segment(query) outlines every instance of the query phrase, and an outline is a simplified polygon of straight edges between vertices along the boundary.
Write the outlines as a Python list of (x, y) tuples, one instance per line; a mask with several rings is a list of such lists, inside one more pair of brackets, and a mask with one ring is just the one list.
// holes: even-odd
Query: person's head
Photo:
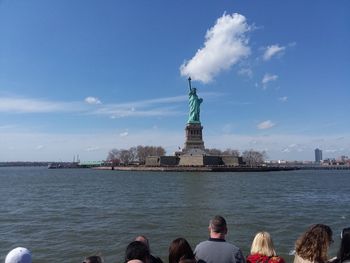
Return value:
[(311, 261), (315, 261), (321, 263), (328, 261), (328, 249), (332, 241), (332, 231), (330, 227), (326, 225), (321, 224), (317, 224), (309, 227), (305, 233), (300, 236), (296, 242), (296, 253), (302, 258)]
[(179, 263), (197, 263), (196, 259), (194, 258), (192, 259), (180, 259)]
[(125, 254), (125, 262), (136, 259), (139, 260), (143, 261), (144, 263), (148, 263), (150, 260), (150, 252), (148, 247), (143, 242), (137, 241), (133, 241), (127, 246)]
[(217, 215), (212, 219), (210, 220), (208, 230), (209, 228), (210, 235), (211, 237), (216, 238), (224, 238), (227, 233), (227, 226), (226, 221), (222, 216), (218, 215)]
[(344, 228), (341, 233), (341, 241), (339, 250), (337, 256), (339, 260), (340, 263), (346, 260), (349, 260), (350, 258), (350, 228)]
[(194, 260), (195, 258), (191, 247), (187, 241), (183, 238), (178, 238), (174, 240), (173, 240), (169, 248), (169, 263), (173, 263), (186, 262), (190, 260)]
[(149, 241), (145, 236), (141, 235), (139, 237), (138, 235), (135, 239), (135, 241), (139, 241), (143, 243), (149, 248)]
[(95, 256), (90, 256), (85, 258), (83, 262), (84, 263), (101, 263), (103, 262), (101, 257), (99, 256), (93, 255)]
[(269, 233), (262, 231), (264, 232), (259, 232), (256, 234), (252, 243), (251, 250), (251, 254), (258, 254), (271, 257), (272, 256), (276, 256), (276, 254), (273, 243), (272, 239)]
[(5, 259), (5, 263), (30, 263), (32, 262), (32, 258), (31, 253), (28, 249), (21, 247), (17, 247), (9, 252), (6, 257)]

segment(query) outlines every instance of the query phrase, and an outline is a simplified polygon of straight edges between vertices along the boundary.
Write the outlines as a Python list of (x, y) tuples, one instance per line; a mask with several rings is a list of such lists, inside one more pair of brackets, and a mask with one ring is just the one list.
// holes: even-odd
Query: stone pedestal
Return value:
[(202, 136), (202, 132), (203, 128), (200, 123), (190, 123), (186, 125), (185, 132), (185, 140), (184, 147), (179, 155), (180, 159), (179, 166), (201, 166), (205, 165), (204, 161), (205, 151), (204, 142)]
[(197, 154), (203, 154), (204, 152), (205, 147), (204, 146), (204, 142), (202, 136), (202, 132), (203, 128), (200, 123), (196, 124), (188, 123), (185, 129), (186, 138), (184, 146), (184, 152), (193, 153), (193, 154), (197, 152), (199, 153)]

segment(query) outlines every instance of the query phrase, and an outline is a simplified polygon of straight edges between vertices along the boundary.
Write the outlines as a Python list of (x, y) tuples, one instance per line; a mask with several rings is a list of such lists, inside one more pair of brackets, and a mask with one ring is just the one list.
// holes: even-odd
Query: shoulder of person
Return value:
[(209, 241), (205, 240), (200, 242), (195, 246), (198, 247), (206, 243), (209, 243), (207, 242)]
[(334, 257), (330, 259), (326, 262), (330, 263), (333, 263), (338, 262), (338, 258), (336, 257)]
[(210, 242), (206, 241), (201, 241), (201, 242), (197, 244), (194, 251), (198, 251), (197, 250), (202, 248), (200, 247), (207, 246), (205, 244)]
[(151, 255), (151, 259), (150, 262), (153, 263), (163, 263), (163, 261), (158, 257), (154, 257), (156, 256)]

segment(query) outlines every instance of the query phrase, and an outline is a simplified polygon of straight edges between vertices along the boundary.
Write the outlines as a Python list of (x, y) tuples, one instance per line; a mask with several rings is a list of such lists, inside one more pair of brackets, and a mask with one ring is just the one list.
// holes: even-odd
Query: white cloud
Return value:
[(288, 153), (292, 151), (288, 148), (286, 148), (282, 149), (283, 154), (284, 153)]
[(271, 127), (275, 126), (275, 123), (271, 122), (273, 121), (267, 120), (265, 121), (264, 121), (258, 124), (257, 127), (257, 128), (261, 130), (266, 129), (273, 128)]
[(284, 96), (277, 99), (282, 102), (286, 102), (288, 99), (288, 97), (286, 96)]
[(263, 60), (267, 61), (271, 59), (273, 56), (282, 55), (286, 48), (287, 47), (281, 46), (280, 47), (277, 43), (276, 45), (272, 45), (267, 47), (263, 55)]
[(227, 70), (242, 59), (250, 55), (250, 48), (248, 45), (248, 39), (245, 34), (252, 28), (248, 25), (244, 16), (237, 13), (230, 15), (225, 14), (221, 17), (217, 19), (216, 24), (206, 32), (204, 47), (198, 50), (192, 59), (183, 63), (180, 68), (181, 75), (186, 76), (191, 76), (192, 79), (207, 83), (213, 80), (216, 75), (223, 70)]
[(288, 147), (283, 148), (281, 151), (284, 153), (289, 153), (293, 151), (302, 152), (303, 150), (302, 148), (298, 148), (298, 144), (294, 143), (290, 144), (289, 143)]
[(100, 147), (96, 146), (90, 146), (85, 149), (87, 152), (94, 152), (100, 150)]
[(66, 112), (79, 111), (83, 109), (79, 103), (71, 102), (57, 102), (53, 101), (36, 99), (24, 98), (18, 98), (0, 97), (0, 112), (19, 113), (38, 113), (61, 112)]
[(325, 150), (324, 151), (324, 152), (329, 153), (335, 153), (339, 151), (336, 149), (327, 149)]
[(101, 104), (101, 102), (98, 98), (89, 96), (90, 97), (86, 97), (84, 101), (89, 104)]
[(44, 148), (44, 146), (42, 145), (38, 145), (34, 148), (37, 150), (40, 150)]
[[(59, 112), (89, 114), (106, 115), (111, 118), (132, 117), (143, 117), (166, 116), (182, 115), (185, 114), (183, 107), (179, 111), (179, 105), (188, 100), (188, 96), (184, 95), (179, 96), (167, 97), (146, 100), (109, 104), (102, 104), (97, 98), (89, 97), (85, 98), (85, 103), (81, 102), (63, 102), (37, 99), (23, 98), (14, 98), (0, 97), (0, 113), (3, 112), (10, 114), (15, 113), (61, 113)], [(224, 94), (215, 92), (204, 92), (200, 94), (202, 98), (209, 100)], [(13, 126), (5, 125), (1, 125), (0, 130), (10, 128)], [(90, 103), (97, 105), (92, 108), (85, 104)]]
[(125, 137), (129, 135), (130, 134), (126, 131), (119, 134), (120, 137)]
[[(189, 98), (186, 96), (175, 96), (173, 97), (168, 97), (145, 100), (139, 101), (129, 102), (118, 104), (110, 104), (104, 105), (96, 109), (91, 113), (95, 114), (106, 115), (113, 119), (117, 118), (132, 117), (141, 117), (164, 116), (168, 116), (183, 115), (184, 111), (178, 109), (179, 103), (186, 102)], [(223, 95), (219, 93), (209, 92), (201, 93), (201, 97), (205, 99), (211, 99), (214, 97), (221, 96)]]
[(279, 78), (278, 77), (277, 75), (273, 75), (268, 73), (266, 73), (263, 78), (262, 80), (262, 84), (264, 89), (267, 87), (267, 84), (273, 81), (275, 81)]
[[(152, 99), (146, 100), (112, 104), (103, 105), (89, 113), (100, 115), (107, 115), (112, 119), (128, 117), (141, 117), (164, 116), (169, 116), (180, 115), (184, 113), (176, 109), (177, 108), (177, 104), (188, 100), (187, 96), (175, 96), (173, 97), (168, 97)], [(159, 106), (164, 105), (166, 106)]]
[[(17, 113), (56, 113), (65, 112), (69, 113), (78, 112), (88, 114), (99, 114), (112, 116), (112, 118), (121, 117), (132, 117), (155, 116), (165, 116), (178, 115), (183, 113), (174, 109), (174, 105), (188, 100), (187, 96), (176, 96), (172, 97), (160, 98), (116, 104), (103, 105), (98, 98), (88, 97), (85, 99), (85, 103), (94, 104), (98, 107), (93, 109), (90, 108), (82, 102), (64, 102), (27, 98), (22, 98), (0, 97), (0, 113), (2, 112), (10, 114)], [(10, 128), (13, 126), (3, 125), (0, 129), (5, 129)], [(171, 106), (160, 107), (161, 104), (166, 104)], [(214, 95), (208, 93), (208, 96), (215, 96)]]
[(238, 72), (239, 75), (246, 76), (250, 78), (252, 78), (253, 74), (253, 73), (252, 69), (248, 68), (241, 68)]
[(181, 111), (177, 110), (172, 107), (163, 107), (150, 109), (136, 110), (131, 109), (133, 108), (127, 109), (120, 108), (118, 105), (114, 105), (116, 106), (111, 106), (105, 107), (97, 110), (92, 114), (108, 115), (113, 119), (119, 118), (132, 117), (146, 117), (167, 116), (172, 116), (181, 115), (184, 113)]
[(12, 129), (16, 127), (15, 125), (0, 125), (0, 129), (5, 129), (3, 130), (8, 129)]

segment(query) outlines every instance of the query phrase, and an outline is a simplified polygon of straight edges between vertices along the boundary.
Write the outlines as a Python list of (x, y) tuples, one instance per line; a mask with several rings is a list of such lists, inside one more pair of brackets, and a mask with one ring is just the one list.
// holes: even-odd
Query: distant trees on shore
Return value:
[[(166, 154), (166, 152), (164, 148), (160, 146), (142, 146), (140, 145), (136, 147), (132, 147), (128, 149), (114, 149), (110, 150), (107, 157), (107, 161), (110, 162), (114, 166), (122, 164), (127, 165), (134, 163), (145, 164), (146, 158), (149, 156), (162, 156)], [(266, 160), (267, 156), (266, 151), (256, 151), (252, 149), (243, 151), (242, 154), (238, 150), (229, 148), (222, 150), (214, 148), (204, 150), (209, 155), (222, 156), (228, 155), (236, 157), (242, 157), (243, 161), (246, 165), (253, 166), (261, 164)]]
[(239, 151), (234, 149), (228, 148), (222, 151), (222, 150), (214, 148), (209, 148), (211, 149), (205, 149), (206, 153), (210, 155), (215, 155), (220, 156), (225, 155), (229, 155), (237, 157), (241, 156)]
[(243, 161), (248, 165), (252, 166), (263, 163), (266, 160), (267, 156), (266, 152), (264, 151), (261, 152), (251, 149), (243, 152), (242, 155)]
[(265, 151), (260, 152), (252, 149), (243, 151), (241, 155), (238, 150), (234, 149), (228, 148), (222, 151), (222, 150), (214, 148), (210, 148), (212, 149), (206, 149), (207, 154), (211, 155), (215, 155), (219, 156), (228, 155), (236, 157), (242, 157), (243, 161), (244, 162), (248, 165), (252, 166), (263, 163), (266, 159), (267, 155)]
[(146, 157), (151, 156), (160, 156), (165, 155), (166, 152), (164, 148), (160, 146), (142, 146), (140, 145), (136, 147), (132, 147), (128, 149), (113, 149), (109, 152), (107, 157), (107, 161), (111, 162), (113, 165), (126, 164), (126, 165), (137, 162), (141, 164), (145, 164)]

